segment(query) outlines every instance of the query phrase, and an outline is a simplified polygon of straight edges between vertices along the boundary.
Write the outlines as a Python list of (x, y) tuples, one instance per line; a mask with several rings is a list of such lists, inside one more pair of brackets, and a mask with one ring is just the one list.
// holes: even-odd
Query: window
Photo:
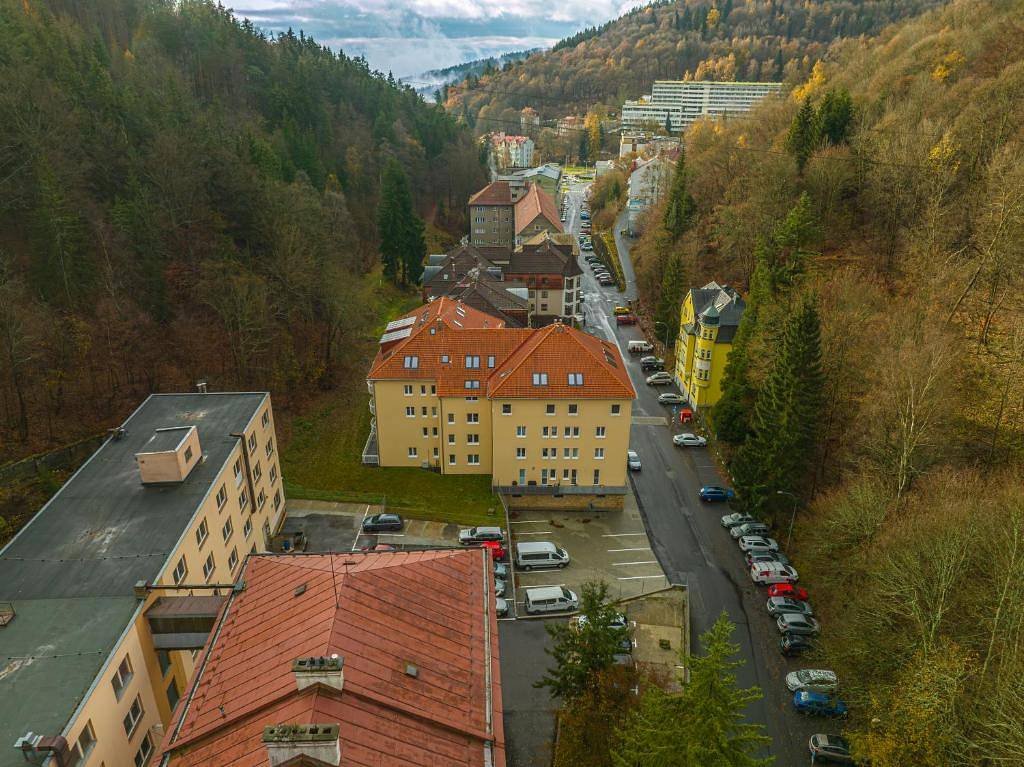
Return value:
[(282, 500), (281, 491), (277, 490), (274, 495), (274, 502), (273, 500), (275, 510), (279, 509)]
[(254, 481), (258, 481), (261, 479), (262, 473), (260, 464), (257, 461), (253, 466), (252, 470)]
[(479, 454), (468, 454), (467, 459), (468, 465), (480, 465), (480, 459)]
[(598, 460), (604, 460), (604, 447), (600, 447), (595, 449), (594, 454), (594, 458)]
[(262, 509), (265, 504), (266, 500), (266, 496), (265, 492), (261, 489), (257, 497), (257, 504), (259, 509)]
[(172, 677), (171, 681), (166, 690), (169, 706), (172, 712), (173, 711), (180, 697), (180, 692), (179, 692), (176, 680)]
[(413, 386), (408, 384), (403, 386), (403, 390), (404, 396), (412, 396), (413, 392)]
[(474, 390), (480, 388), (480, 381), (476, 379), (466, 379), (464, 385), (466, 390)]
[(135, 767), (144, 767), (153, 751), (153, 745), (151, 735), (147, 732), (134, 758)]
[(446, 364), (450, 362), (450, 358), (449, 355), (445, 354), (446, 355), (441, 355), (440, 359), (441, 363)]
[(575, 438), (579, 438), (580, 436), (580, 427), (576, 426), (572, 427), (572, 437)]
[(501, 415), (509, 415), (512, 411), (512, 407), (510, 403), (503, 403), (501, 407)]
[(416, 447), (408, 447), (408, 458), (417, 458), (418, 452)]
[(125, 688), (130, 682), (133, 676), (133, 670), (130, 658), (127, 654), (119, 665), (111, 679), (111, 683), (117, 699), (120, 700)]
[(568, 386), (582, 386), (584, 382), (583, 373), (568, 373)]
[(542, 373), (534, 372), (532, 375), (533, 386), (538, 386), (547, 385), (548, 381), (547, 373)]
[(568, 405), (568, 414), (572, 416), (578, 415), (579, 410), (578, 409), (578, 404), (574, 403)]
[(201, 548), (208, 536), (208, 525), (206, 519), (204, 518), (198, 527), (195, 534), (196, 536), (197, 545)]
[(422, 435), (425, 439), (429, 437), (429, 431), (428, 427), (423, 427), (422, 430)]
[(140, 697), (137, 695), (123, 720), (123, 724), (126, 734), (130, 739), (143, 715), (143, 710)]
[(405, 407), (405, 417), (415, 417), (415, 406), (409, 406)]
[[(542, 429), (542, 438), (548, 438), (549, 436), (549, 427), (547, 426), (543, 426)], [(557, 436), (557, 427), (554, 427), (555, 433)]]
[(432, 455), (434, 459), (437, 459), (439, 455), (439, 448), (435, 446), (432, 450)]
[(574, 460), (579, 458), (579, 448), (573, 446), (572, 450), (572, 454), (571, 456)]
[(526, 460), (526, 447), (516, 447), (516, 458), (519, 460)]
[(449, 454), (449, 462), (448, 460), (449, 465), (455, 465), (456, 463), (456, 458), (455, 454)]
[(494, 368), (496, 360), (494, 355), (488, 355), (487, 360), (487, 368)]
[(407, 369), (418, 369), (419, 363), (418, 356), (408, 356), (408, 355), (404, 357), (403, 363), (403, 367)]
[(466, 419), (467, 423), (479, 423), (479, 413), (473, 412), (467, 414)]
[(432, 405), (431, 410), (431, 417), (437, 417), (437, 407)]
[(466, 402), (475, 402), (479, 400), (479, 396), (468, 396), (464, 398)]
[(480, 440), (479, 439), (479, 434), (467, 434), (467, 444), (479, 444)]
[(421, 396), (425, 396), (426, 394), (426, 385), (421, 385), (420, 388), (420, 392)]
[(569, 438), (571, 434), (571, 427), (569, 426), (565, 426), (564, 429), (563, 434), (564, 438)]
[(570, 457), (571, 451), (570, 453), (570, 448), (566, 447), (564, 448), (563, 449), (563, 459), (569, 459)]
[(593, 483), (595, 486), (600, 484), (600, 469), (594, 469), (593, 478)]
[(545, 448), (542, 448), (542, 460), (547, 459), (548, 459), (549, 455), (549, 450), (547, 447), (543, 447)]
[(556, 411), (556, 407), (555, 404), (547, 404), (545, 411), (546, 415), (554, 415)]
[(213, 553), (211, 552), (204, 563), (203, 567), (204, 579), (208, 582), (215, 569), (215, 561)]
[(621, 404), (611, 404), (611, 415), (619, 415), (621, 411)]
[(227, 499), (226, 487), (222, 484), (218, 490), (216, 496), (216, 502), (218, 509), (222, 508)]
[(277, 476), (277, 471), (276, 466), (272, 465), (269, 471), (269, 481), (272, 485), (276, 482)]
[(542, 303), (540, 308), (542, 312), (546, 312), (548, 309), (548, 304), (546, 303)]
[(157, 650), (157, 656), (162, 675), (166, 675), (171, 668), (172, 663), (169, 651), (163, 650)]
[(248, 503), (248, 495), (246, 489), (241, 489), (239, 496), (239, 509), (244, 510)]
[(468, 369), (480, 369), (480, 359), (479, 355), (465, 355), (465, 367)]
[(541, 290), (541, 298), (548, 298), (548, 292), (547, 290), (543, 290), (542, 292)]
[(88, 721), (74, 744), (70, 749), (70, 759), (69, 764), (75, 766), (85, 763), (92, 751), (96, 743), (96, 739), (94, 730), (90, 720)]
[(184, 554), (179, 560), (172, 574), (172, 579), (174, 584), (177, 585), (181, 583), (187, 574), (187, 564)]
[(428, 413), (427, 407), (422, 405), (421, 410), (421, 416), (423, 417), (427, 417)]
[(452, 433), (448, 433), (448, 444), (450, 444), (454, 445), (456, 442), (456, 435)]
[(447, 421), (450, 425), (455, 423), (455, 418), (454, 413), (449, 412), (447, 415)]
[(252, 530), (252, 526), (251, 517), (247, 517), (243, 525), (243, 535), (246, 539), (250, 536)]
[(229, 571), (233, 571), (238, 563), (239, 559), (236, 548), (233, 547), (230, 553), (228, 560), (228, 565)]
[(188, 446), (184, 453), (184, 459), (186, 463), (190, 462), (192, 458), (193, 454), (192, 447)]
[(270, 421), (269, 410), (265, 410), (262, 415), (261, 419), (262, 425), (265, 428), (269, 426)]
[(570, 469), (566, 468), (563, 471), (562, 480), (564, 481), (568, 481), (570, 477)]
[(606, 427), (602, 426), (597, 426), (595, 430), (595, 434), (596, 438), (605, 438), (606, 434)]
[(248, 441), (248, 449), (250, 454), (255, 451), (257, 445), (257, 441), (256, 434), (254, 433), (249, 436)]
[(240, 485), (243, 481), (242, 468), (242, 459), (238, 458), (234, 463), (233, 469), (236, 487)]
[(225, 522), (222, 528), (222, 536), (224, 541), (227, 542), (231, 536), (233, 532), (233, 525), (232, 521), (229, 517)]

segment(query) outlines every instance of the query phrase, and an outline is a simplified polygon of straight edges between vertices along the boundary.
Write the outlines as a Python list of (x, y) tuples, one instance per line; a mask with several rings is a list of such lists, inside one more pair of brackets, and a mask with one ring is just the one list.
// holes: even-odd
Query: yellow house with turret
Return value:
[(674, 376), (677, 384), (689, 403), (696, 408), (713, 406), (720, 397), (726, 363), (745, 305), (743, 300), (734, 288), (711, 282), (701, 288), (691, 288), (684, 299), (680, 315), (680, 326), (675, 348), (675, 365)]

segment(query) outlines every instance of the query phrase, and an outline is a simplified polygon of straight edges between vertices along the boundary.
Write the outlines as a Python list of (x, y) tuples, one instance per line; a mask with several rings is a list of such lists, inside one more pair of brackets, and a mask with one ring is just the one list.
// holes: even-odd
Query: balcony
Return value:
[(159, 597), (145, 613), (153, 639), (154, 647), (161, 650), (190, 650), (201, 649), (205, 644), (210, 632), (213, 628), (222, 605), (227, 598), (220, 596), (182, 596), (178, 597)]
[(368, 465), (379, 466), (379, 457), (375, 419), (371, 419), (370, 431), (362, 453), (361, 459), (362, 465)]
[(371, 397), (368, 402), (369, 410), (372, 415), (376, 416), (375, 404), (375, 400)]

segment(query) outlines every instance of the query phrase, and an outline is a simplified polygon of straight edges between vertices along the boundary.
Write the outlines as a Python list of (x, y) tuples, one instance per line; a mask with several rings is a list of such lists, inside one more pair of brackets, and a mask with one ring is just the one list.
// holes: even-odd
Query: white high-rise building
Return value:
[(700, 117), (745, 113), (763, 98), (780, 93), (781, 83), (761, 82), (664, 81), (656, 81), (649, 96), (625, 102), (622, 109), (621, 122), (623, 130), (667, 126), (671, 132), (680, 132)]

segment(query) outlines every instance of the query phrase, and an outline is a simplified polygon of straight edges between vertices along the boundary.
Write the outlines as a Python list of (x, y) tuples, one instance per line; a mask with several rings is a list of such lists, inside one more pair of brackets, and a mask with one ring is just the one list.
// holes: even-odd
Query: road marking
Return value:
[(510, 521), (510, 524), (529, 524), (544, 523), (548, 521), (545, 519), (543, 520), (524, 520)]
[(516, 537), (532, 535), (545, 535), (550, 533), (550, 530), (544, 530), (540, 531), (525, 531), (515, 533)]
[(392, 537), (405, 537), (405, 534), (401, 533), (394, 533), (380, 532), (375, 534), (379, 537), (385, 537), (383, 536)]
[(634, 415), (631, 421), (633, 425), (645, 425), (668, 426), (668, 421), (667, 417), (660, 416), (638, 416)]
[(636, 565), (657, 564), (657, 560), (648, 560), (646, 561), (627, 562), (617, 563), (613, 563), (613, 566), (632, 566)]
[(564, 586), (564, 584), (544, 584), (542, 585), (535, 585), (523, 587), (524, 588), (548, 588), (555, 587), (560, 588)]
[(649, 546), (648, 547), (630, 548), (617, 549), (607, 550), (608, 553), (626, 552), (635, 551), (647, 551), (651, 550)]
[(619, 577), (616, 579), (621, 580), (647, 579), (662, 579), (666, 577), (663, 575), (648, 575), (646, 576), (639, 576)]
[(646, 532), (632, 532), (628, 533), (622, 533), (606, 534), (602, 534), (602, 537), (612, 537), (631, 536), (635, 536), (646, 535)]
[(367, 505), (362, 518), (360, 522), (357, 535), (354, 540), (352, 546), (351, 551), (356, 552), (359, 539), (363, 534), (362, 529), (362, 525), (366, 518), (368, 514), (370, 507), (369, 503)]

